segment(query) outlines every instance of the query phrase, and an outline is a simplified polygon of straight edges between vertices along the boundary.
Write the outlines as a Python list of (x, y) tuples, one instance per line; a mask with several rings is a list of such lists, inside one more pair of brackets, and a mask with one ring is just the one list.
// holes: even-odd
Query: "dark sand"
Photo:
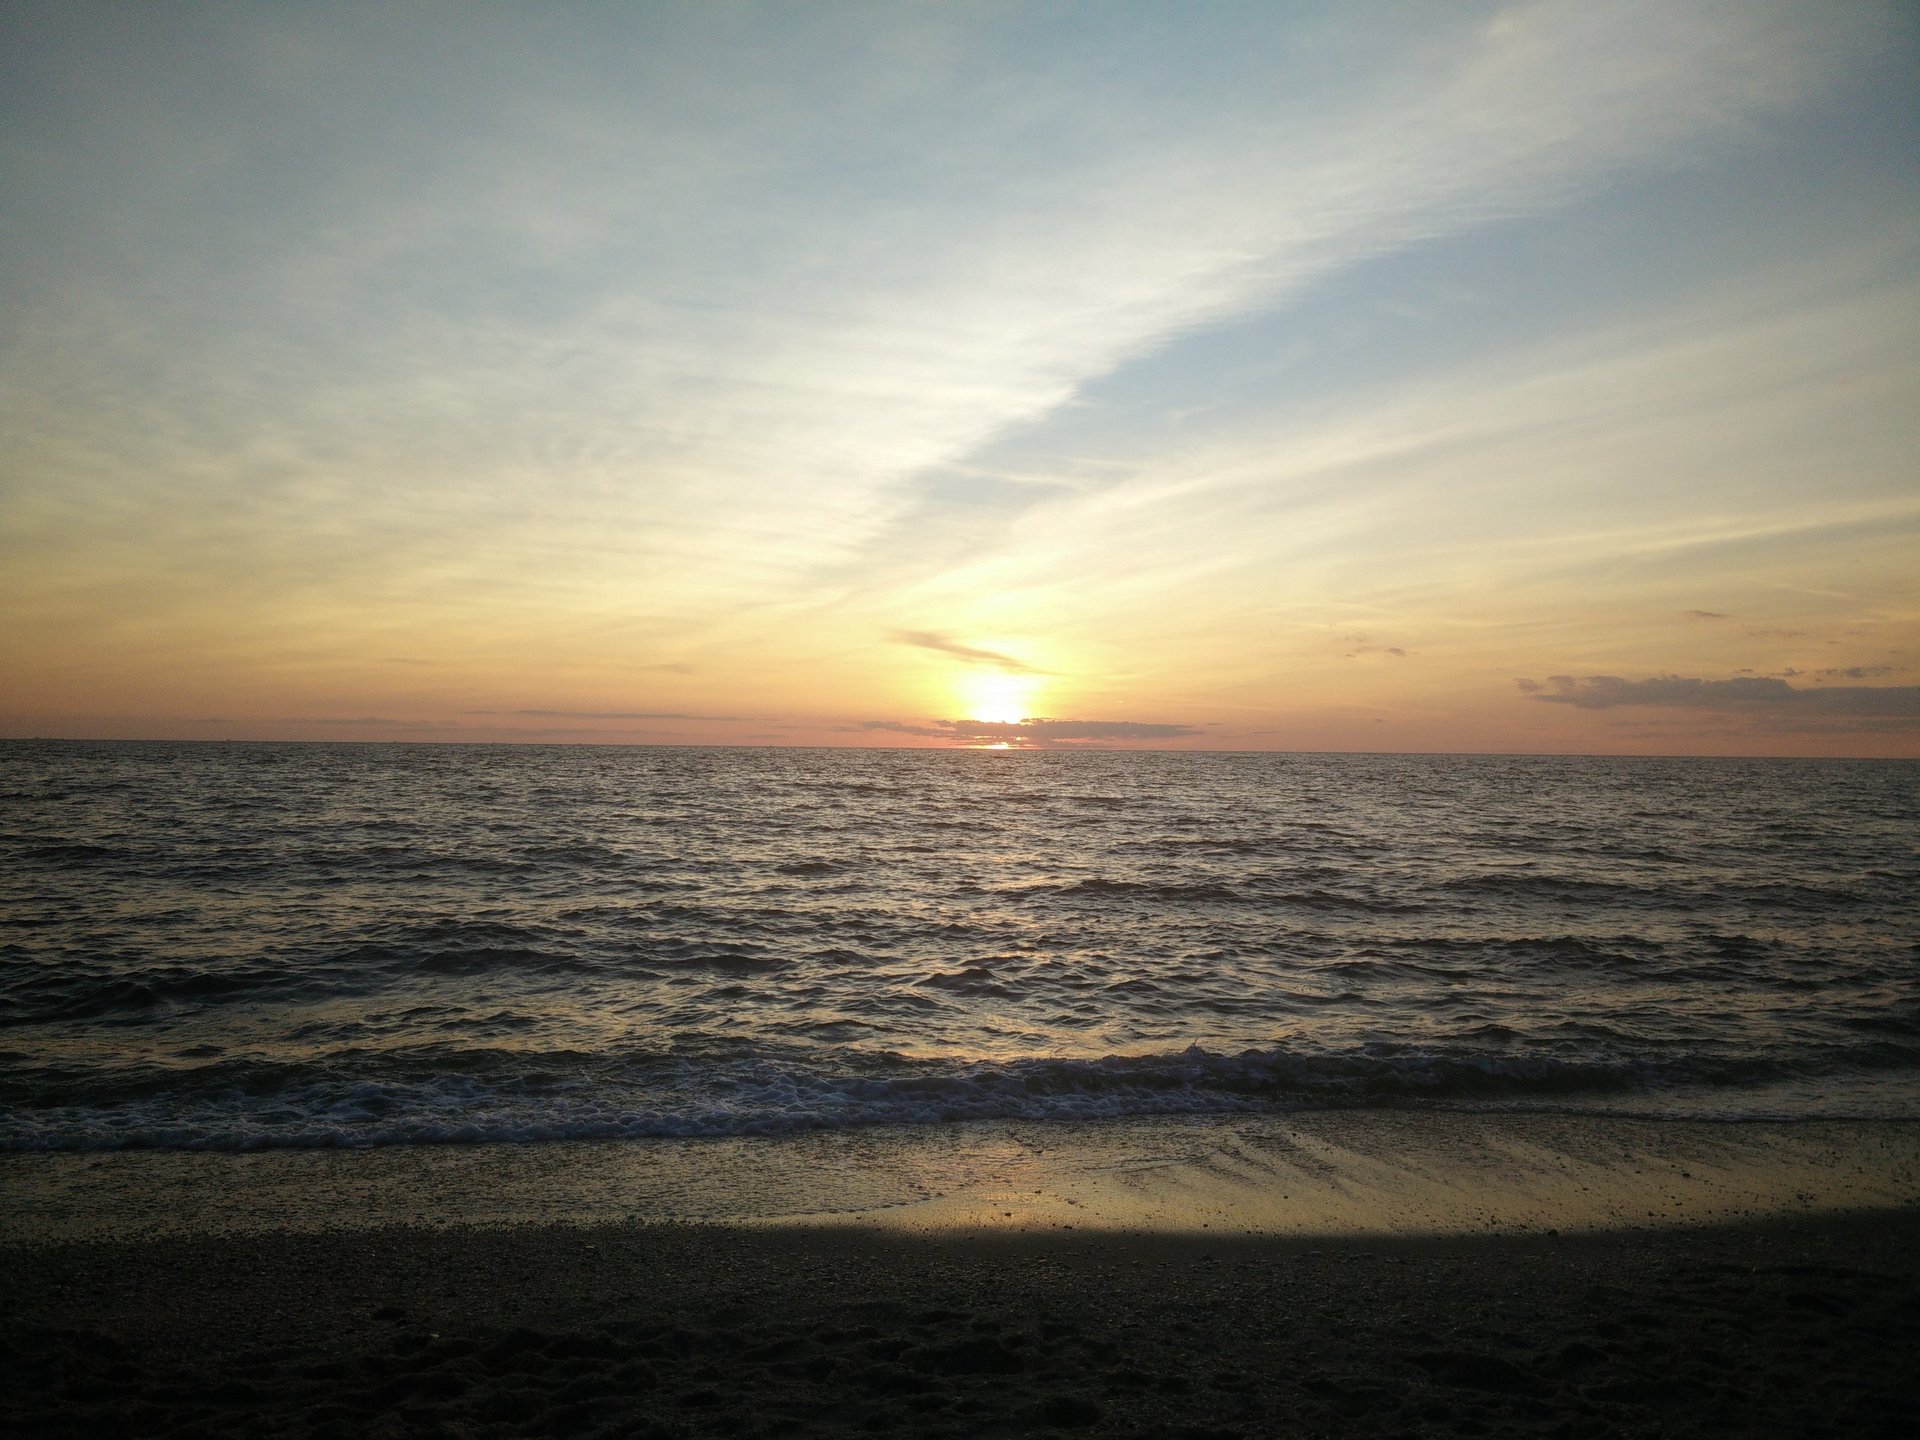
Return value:
[(2, 1427), (10, 1434), (907, 1435), (1920, 1435), (1920, 1211), (1899, 1209), (1710, 1226), (1442, 1239), (1181, 1236), (1076, 1232), (915, 1234), (894, 1230), (653, 1225), (400, 1228), (6, 1244)]
[(1332, 1113), (1056, 1126), (989, 1124), (740, 1140), (216, 1154), (131, 1151), (0, 1159), (0, 1434), (662, 1435), (1836, 1435), (1920, 1435), (1920, 1126), (1897, 1123), (1716, 1124), (1551, 1116)]

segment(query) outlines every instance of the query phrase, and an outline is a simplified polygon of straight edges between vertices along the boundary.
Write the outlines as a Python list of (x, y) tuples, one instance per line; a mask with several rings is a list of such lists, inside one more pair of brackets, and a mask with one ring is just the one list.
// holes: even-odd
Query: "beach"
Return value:
[[(7, 1212), (7, 1429), (18, 1434), (931, 1435), (1910, 1434), (1920, 1415), (1911, 1361), (1920, 1345), (1920, 1184), (1912, 1126), (1734, 1127), (1380, 1115), (1306, 1117), (1290, 1131), (1323, 1186), (1286, 1230), (1276, 1192), (1219, 1161), (1249, 1154), (1247, 1128), (1211, 1127), (1211, 1153), (1138, 1166), (1188, 1207), (1118, 1217), (1091, 1182), (1125, 1137), (1062, 1131), (1016, 1175), (1030, 1204), (987, 1219), (1014, 1176), (900, 1205), (698, 1222), (659, 1206), (617, 1220), (564, 1187), (552, 1146), (482, 1156), (523, 1206), (475, 1224), (451, 1171), (415, 1173), (412, 1223), (398, 1223), (399, 1172), (369, 1183), (365, 1153), (306, 1158), (297, 1184), (278, 1156), (251, 1182), (283, 1208), (248, 1211), (245, 1157), (121, 1156), (93, 1210)], [(1773, 1187), (1761, 1173), (1719, 1207), (1683, 1198), (1650, 1211), (1632, 1175), (1665, 1157), (1656, 1186), (1777, 1146), (1784, 1176), (1817, 1150), (1835, 1185)], [(1500, 1197), (1593, 1186), (1566, 1141), (1623, 1155), (1613, 1217), (1563, 1225)], [(225, 1222), (176, 1207), (193, 1159), (241, 1200)], [(705, 1153), (728, 1186), (799, 1158), (780, 1143)], [(1404, 1148), (1400, 1220), (1369, 1199), (1393, 1191), (1385, 1166), (1394, 1139)], [(881, 1135), (868, 1144), (898, 1168), (935, 1141)], [(681, 1146), (672, 1164), (698, 1169), (702, 1148)], [(1320, 1201), (1342, 1191), (1355, 1199), (1343, 1218)], [(27, 1166), (14, 1157), (7, 1185), (16, 1202)], [(501, 1173), (543, 1149), (532, 1174)], [(1436, 1174), (1436, 1156), (1477, 1155)]]

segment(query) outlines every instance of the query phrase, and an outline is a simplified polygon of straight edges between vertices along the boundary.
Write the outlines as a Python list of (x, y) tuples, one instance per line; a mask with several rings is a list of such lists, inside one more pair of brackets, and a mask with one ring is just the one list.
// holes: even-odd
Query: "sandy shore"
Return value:
[[(1913, 1126), (1727, 1127), (1421, 1116), (1101, 1127), (656, 1148), (568, 1147), (287, 1156), (12, 1157), (3, 1168), (0, 1430), (10, 1434), (715, 1435), (1898, 1435), (1920, 1434), (1920, 1225)], [(727, 1223), (690, 1223), (687, 1213), (732, 1198)], [(804, 1218), (827, 1199), (835, 1224)]]
[(1376, 1240), (946, 1233), (668, 1226), (455, 1228), (246, 1235), (12, 1248), (7, 1254), (5, 1429), (16, 1434), (1005, 1435), (1075, 1432), (1108, 1435), (1912, 1435), (1920, 1424), (1913, 1358), (1920, 1353), (1920, 1217), (1907, 1212), (1568, 1236)]

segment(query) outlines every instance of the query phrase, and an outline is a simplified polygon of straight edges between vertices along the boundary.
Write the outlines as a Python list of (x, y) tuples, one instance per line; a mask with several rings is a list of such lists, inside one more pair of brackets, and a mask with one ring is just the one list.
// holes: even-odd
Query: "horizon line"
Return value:
[(1059, 754), (1063, 753), (1335, 756), (1429, 758), (1769, 761), (1920, 764), (1920, 754), (1840, 755), (1709, 753), (1639, 751), (1391, 750), (1284, 748), (1264, 749), (1070, 743), (1047, 745), (956, 745), (804, 744), (773, 742), (676, 741), (353, 738), (346, 739), (225, 737), (221, 738), (42, 736), (0, 736), (0, 744), (233, 746), (238, 745), (386, 746), (492, 748), (587, 748), (866, 751), (892, 753), (924, 753)]

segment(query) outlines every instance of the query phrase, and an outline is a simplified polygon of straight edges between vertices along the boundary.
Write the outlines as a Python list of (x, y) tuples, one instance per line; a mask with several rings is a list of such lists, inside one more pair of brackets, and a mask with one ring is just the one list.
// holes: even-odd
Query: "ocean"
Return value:
[(1920, 765), (1911, 762), (1171, 753), (16, 741), (0, 743), (0, 1151), (242, 1150), (798, 1134), (870, 1127), (1354, 1109), (1490, 1109), (1722, 1119), (1920, 1118)]

